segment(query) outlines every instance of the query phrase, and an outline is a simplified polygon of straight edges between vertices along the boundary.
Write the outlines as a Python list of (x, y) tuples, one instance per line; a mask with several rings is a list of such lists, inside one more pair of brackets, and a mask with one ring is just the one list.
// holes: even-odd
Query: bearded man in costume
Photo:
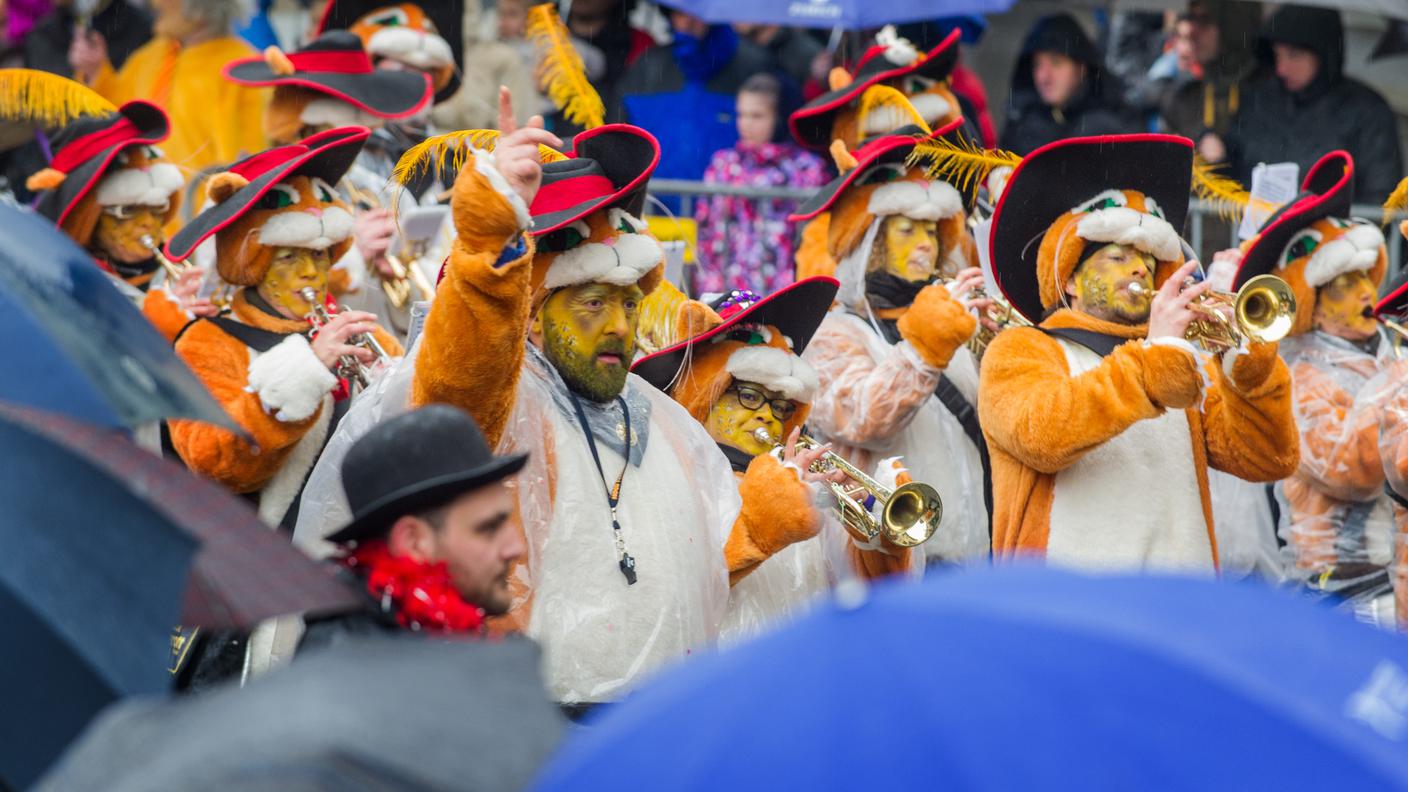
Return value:
[(83, 247), (169, 340), (197, 315), (214, 315), (215, 309), (208, 300), (197, 299), (201, 273), (194, 268), (173, 282), (157, 258), (165, 238), (164, 228), (177, 214), (184, 180), (179, 169), (168, 161), (157, 145), (169, 135), (168, 117), (159, 107), (144, 101), (132, 101), (106, 116), (78, 118), (50, 136), (53, 157), (48, 167), (30, 176), (26, 185), (39, 194), (36, 211), (57, 224), (61, 230)]
[(1009, 328), (992, 340), (982, 366), (979, 411), (991, 456), (994, 504), (993, 553), (1007, 559), (1032, 555), (1053, 564), (1096, 570), (1167, 570), (1213, 573), (1217, 558), (1206, 470), (1210, 466), (1247, 480), (1274, 481), (1294, 471), (1298, 440), (1291, 412), (1289, 375), (1273, 344), (1255, 343), (1217, 355), (1205, 367), (1184, 333), (1196, 314), (1188, 305), (1207, 290), (1206, 283), (1184, 287), (1196, 264), (1184, 262), (1178, 229), (1185, 219), (1192, 174), (1192, 142), (1172, 135), (1138, 135), (1064, 140), (1036, 150), (1017, 165), (994, 215), (990, 250), (999, 286), (1011, 305), (1038, 326)]
[[(836, 503), (826, 481), (844, 481), (844, 474), (827, 476), (808, 471), (827, 446), (795, 454), (777, 449), (794, 449), (819, 384), (816, 373), (800, 356), (831, 305), (837, 286), (835, 279), (820, 277), (798, 282), (764, 298), (747, 291), (732, 291), (709, 305), (692, 300), (681, 305), (675, 319), (675, 337), (685, 340), (636, 361), (631, 371), (668, 393), (703, 426), (729, 461), (740, 484), (755, 485), (747, 476), (756, 467), (795, 466), (812, 488), (816, 537), (794, 543), (771, 555), (754, 548), (728, 555), (747, 558), (747, 564), (729, 570), (732, 586), (722, 634), (725, 641), (753, 634), (801, 611), (838, 581), (859, 576), (878, 578), (910, 568), (911, 550), (880, 538), (862, 547), (844, 537), (833, 511)], [(890, 487), (909, 478), (889, 459), (877, 478)], [(792, 489), (805, 484), (771, 475), (774, 486)], [(777, 493), (743, 493), (741, 497), (776, 497)], [(736, 531), (730, 541), (741, 542), (745, 537)]]
[(1378, 346), (1378, 325), (1372, 313), (1388, 263), (1383, 234), (1375, 224), (1348, 219), (1355, 181), (1355, 164), (1345, 151), (1324, 155), (1305, 175), (1299, 197), (1274, 215), (1246, 246), (1234, 287), (1256, 274), (1271, 273), (1283, 278), (1295, 293), (1298, 308), (1290, 335), (1280, 343), (1281, 355), (1291, 369), (1294, 413), (1300, 434), (1299, 469), (1279, 485), (1283, 536), (1292, 577), (1350, 601), (1369, 616), (1377, 606), (1379, 619), (1391, 622), (1388, 567), (1392, 554), (1393, 519), (1377, 448), (1383, 405), (1408, 373), (1408, 365), (1395, 362), (1388, 346)]
[[(929, 178), (923, 167), (906, 164), (919, 143), (956, 134), (959, 121), (931, 136), (916, 126), (869, 141), (853, 153), (838, 144), (833, 150), (841, 176), (800, 209), (799, 220), (830, 212), (829, 251), (838, 263), (839, 290), (836, 308), (826, 317), (804, 356), (820, 377), (820, 389), (812, 403), (811, 426), (852, 463), (869, 470), (882, 458), (901, 456), (913, 477), (937, 488), (944, 503), (943, 523), (928, 549), (932, 557), (954, 562), (984, 555), (987, 550), (987, 519), (979, 432), (973, 408), (977, 386), (976, 363), (964, 345), (979, 326), (969, 309), (985, 309), (987, 301), (972, 298), (972, 289), (983, 282), (980, 271), (959, 264), (976, 260), (962, 194), (948, 182)], [(957, 279), (949, 287), (931, 283), (939, 275)]]
[(761, 466), (741, 488), (766, 495), (740, 503), (739, 485), (708, 433), (681, 407), (627, 370), (635, 349), (640, 301), (661, 280), (663, 252), (638, 216), (659, 152), (655, 139), (636, 127), (610, 124), (579, 134), (569, 156), (538, 148), (561, 143), (541, 128), (541, 117), (516, 132), (507, 92), (501, 97), (502, 135), (493, 153), (469, 151), (456, 181), (452, 202), (457, 239), (415, 353), (385, 379), (375, 398), (361, 398), (311, 480), (296, 541), (316, 545), (328, 532), (321, 524), (347, 507), (326, 498), (343, 441), (391, 412), (437, 401), (470, 411), (500, 452), (531, 453), (520, 479), (518, 506), (531, 551), (515, 575), (514, 625), (545, 645), (548, 688), (564, 704), (587, 704), (614, 699), (644, 676), (713, 642), (727, 602), (729, 573), (814, 532), (814, 514), (806, 487), (785, 487), (798, 473), (781, 465)]

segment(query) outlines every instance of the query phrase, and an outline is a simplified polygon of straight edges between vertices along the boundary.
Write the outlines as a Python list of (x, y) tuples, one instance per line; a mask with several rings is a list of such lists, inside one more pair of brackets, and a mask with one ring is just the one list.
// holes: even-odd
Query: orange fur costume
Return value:
[[(1273, 344), (1257, 344), (1200, 368), (1190, 345), (1182, 339), (1143, 340), (1147, 326), (1110, 323), (1063, 306), (1065, 286), (1090, 242), (1131, 244), (1154, 257), (1156, 286), (1183, 263), (1175, 227), (1182, 222), (1190, 177), (1174, 169), (1191, 170), (1191, 143), (1163, 135), (1064, 140), (1033, 153), (1016, 169), (994, 217), (992, 244), (998, 282), (1011, 303), (1041, 327), (1005, 329), (989, 346), (980, 372), (979, 411), (991, 458), (993, 490), (993, 553), (1005, 559), (1032, 556), (1080, 568), (1119, 570), (1151, 568), (1212, 571), (1217, 563), (1207, 472), (1209, 466), (1252, 481), (1275, 481), (1295, 469), (1297, 450), (1288, 373)], [(1125, 189), (1109, 190), (1090, 173), (1069, 180), (1080, 204), (1053, 217), (1030, 213), (1052, 210), (1062, 195), (1050, 182), (1052, 167), (1075, 174), (1086, 157), (1101, 157)], [(1110, 344), (1105, 354), (1091, 348), (1068, 331), (1096, 332)], [(1026, 258), (1031, 228), (1047, 223), (1037, 254)], [(1154, 154), (1169, 164), (1163, 174), (1147, 166)], [(1143, 182), (1151, 185), (1148, 193), (1128, 187)], [(1013, 214), (1012, 205), (1024, 207), (1028, 214)]]

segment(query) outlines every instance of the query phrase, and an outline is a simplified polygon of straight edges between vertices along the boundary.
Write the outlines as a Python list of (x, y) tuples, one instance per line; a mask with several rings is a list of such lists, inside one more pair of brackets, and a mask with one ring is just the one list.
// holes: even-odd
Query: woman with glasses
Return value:
[[(776, 512), (773, 524), (806, 527), (777, 537), (776, 547), (758, 547), (747, 553), (729, 552), (727, 557), (745, 562), (730, 570), (732, 585), (728, 610), (720, 634), (723, 641), (741, 638), (796, 612), (840, 579), (852, 576), (878, 577), (910, 568), (913, 552), (880, 540), (863, 548), (849, 538), (832, 514), (835, 501), (826, 481), (845, 479), (841, 474), (811, 470), (828, 448), (798, 445), (817, 385), (817, 374), (799, 356), (835, 298), (836, 280), (820, 277), (800, 281), (764, 299), (747, 290), (733, 290), (711, 304), (684, 302), (675, 319), (674, 337), (684, 340), (637, 361), (631, 370), (668, 394), (704, 426), (737, 473), (744, 503), (765, 503)], [(888, 486), (904, 482), (902, 471), (891, 462), (877, 478)], [(752, 485), (760, 468), (773, 469), (766, 488)], [(735, 530), (729, 544), (746, 539), (744, 534)]]

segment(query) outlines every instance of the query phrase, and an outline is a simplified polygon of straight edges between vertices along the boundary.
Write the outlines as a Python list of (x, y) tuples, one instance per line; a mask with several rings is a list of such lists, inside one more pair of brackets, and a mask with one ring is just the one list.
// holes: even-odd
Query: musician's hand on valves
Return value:
[(1190, 307), (1191, 303), (1209, 290), (1210, 284), (1203, 282), (1190, 285), (1186, 283), (1198, 266), (1197, 261), (1189, 261), (1165, 281), (1154, 295), (1151, 303), (1147, 339), (1172, 338), (1183, 339), (1188, 327), (1199, 315)]
[(375, 266), (382, 275), (389, 275), (390, 271), (387, 267), (384, 257), (390, 246), (395, 230), (395, 223), (390, 210), (383, 208), (375, 208), (356, 212), (354, 220), (353, 231), (356, 247), (364, 261)]
[(169, 284), (167, 291), (185, 312), (198, 317), (212, 317), (218, 314), (219, 310), (210, 299), (197, 297), (205, 274), (199, 267), (189, 267), (173, 282)]
[(338, 368), (340, 360), (345, 356), (353, 356), (366, 366), (375, 362), (376, 356), (372, 350), (349, 343), (349, 339), (364, 333), (371, 334), (377, 329), (376, 316), (366, 312), (349, 310), (334, 315), (328, 323), (317, 330), (310, 344), (314, 353), (322, 363), (335, 373)]
[(523, 127), (517, 126), (513, 112), (511, 95), (508, 88), (501, 86), (499, 93), (499, 121), (500, 137), (494, 151), (495, 166), (527, 206), (531, 204), (541, 184), (542, 170), (539, 146), (544, 145), (560, 149), (563, 145), (561, 139), (544, 129), (544, 121), (541, 115), (532, 116)]
[(987, 315), (989, 310), (994, 304), (992, 298), (975, 296), (984, 293), (985, 286), (982, 271), (977, 267), (969, 267), (958, 272), (953, 282), (947, 287), (951, 296), (977, 317), (980, 323), (985, 329), (995, 332), (1000, 328)]
[(822, 484), (831, 481), (840, 482), (846, 480), (846, 475), (839, 470), (817, 471), (812, 470), (813, 465), (822, 459), (831, 449), (830, 444), (823, 444), (813, 447), (799, 446), (801, 429), (794, 428), (783, 445), (782, 460), (784, 465), (792, 465), (797, 469), (803, 481)]

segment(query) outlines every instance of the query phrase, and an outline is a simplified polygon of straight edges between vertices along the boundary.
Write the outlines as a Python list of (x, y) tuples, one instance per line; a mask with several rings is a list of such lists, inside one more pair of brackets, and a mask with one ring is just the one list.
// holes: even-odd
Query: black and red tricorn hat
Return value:
[(898, 63), (888, 56), (886, 47), (878, 44), (869, 48), (859, 62), (850, 85), (822, 94), (789, 116), (789, 127), (793, 136), (801, 145), (816, 150), (824, 150), (830, 147), (835, 116), (848, 103), (859, 98), (867, 88), (885, 81), (910, 75), (939, 81), (948, 78), (958, 60), (960, 31), (955, 29), (928, 53), (923, 53), (911, 64)]
[(643, 208), (648, 180), (659, 162), (660, 152), (658, 141), (649, 133), (637, 127), (623, 124), (609, 124), (588, 130), (573, 138), (573, 150), (567, 153), (567, 159), (543, 164), (542, 184), (529, 209), (534, 223), (530, 233), (536, 236), (545, 235), (598, 210), (619, 206), (632, 215), (639, 216)]
[(177, 232), (167, 244), (165, 251), (168, 258), (179, 262), (190, 256), (203, 241), (233, 223), (258, 204), (259, 200), (277, 184), (287, 179), (302, 175), (321, 179), (334, 186), (351, 166), (371, 131), (365, 127), (350, 126), (326, 130), (294, 144), (273, 148), (238, 161), (226, 170), (244, 177), (248, 182), (225, 200), (208, 208)]
[(37, 213), (61, 225), (74, 207), (101, 181), (115, 158), (129, 146), (158, 143), (168, 137), (170, 128), (167, 114), (157, 105), (141, 100), (134, 100), (123, 105), (111, 114), (100, 117), (84, 117), (67, 124), (49, 138), (54, 157), (48, 167), (65, 175), (62, 181), (55, 189), (41, 191), (35, 207)]
[(725, 321), (703, 333), (639, 359), (631, 366), (631, 372), (641, 377), (662, 391), (667, 390), (688, 358), (692, 347), (726, 335), (738, 327), (745, 325), (773, 326), (791, 341), (791, 351), (800, 356), (828, 312), (839, 288), (839, 283), (834, 277), (818, 276), (798, 281), (761, 298), (745, 290), (737, 290), (724, 294), (710, 306)]
[(1239, 288), (1256, 275), (1274, 273), (1286, 247), (1297, 233), (1318, 220), (1328, 217), (1348, 218), (1353, 200), (1354, 186), (1354, 161), (1347, 151), (1338, 150), (1327, 153), (1312, 166), (1302, 181), (1300, 193), (1294, 200), (1279, 209), (1263, 224), (1262, 228), (1246, 249), (1234, 280), (1234, 288)]
[(1133, 134), (1064, 139), (1045, 145), (1023, 158), (1013, 171), (992, 216), (989, 247), (994, 279), (1006, 298), (1028, 321), (1040, 322), (1044, 313), (1037, 270), (1038, 251), (1045, 233), (1061, 215), (1106, 190), (1134, 190), (1154, 199), (1173, 228), (1181, 231), (1187, 215), (1192, 178), (1193, 142), (1185, 137), (1163, 134)]
[[(876, 165), (905, 163), (918, 143), (926, 139), (944, 138), (956, 144), (961, 143), (964, 120), (960, 118), (931, 133), (926, 133), (923, 128), (913, 125), (902, 127), (888, 134), (867, 139), (852, 154), (857, 164), (818, 190), (788, 219), (794, 222), (810, 220), (823, 212), (829, 211), (844, 191)], [(971, 192), (960, 188), (959, 192), (964, 195), (965, 207), (971, 209)]]
[(374, 116), (385, 118), (402, 118), (420, 110), (432, 100), (433, 90), (430, 75), (416, 72), (375, 69), (359, 38), (348, 31), (332, 31), (321, 35), (300, 49), (285, 56), (294, 69), (286, 74), (271, 64), (267, 56), (259, 56), (233, 61), (224, 68), (225, 77), (237, 83), (252, 86), (296, 86), (338, 98)]
[[(438, 103), (450, 98), (458, 89), (461, 81), (460, 74), (464, 61), (464, 45), (463, 34), (464, 4), (462, 0), (420, 0), (408, 3), (419, 8), (435, 27), (437, 33), (450, 47), (455, 68), (449, 81), (433, 98)], [(330, 31), (348, 29), (362, 18), (374, 12), (386, 11), (385, 16), (372, 21), (388, 26), (399, 24), (394, 7), (403, 4), (394, 0), (329, 0), (316, 32), (320, 35)]]

